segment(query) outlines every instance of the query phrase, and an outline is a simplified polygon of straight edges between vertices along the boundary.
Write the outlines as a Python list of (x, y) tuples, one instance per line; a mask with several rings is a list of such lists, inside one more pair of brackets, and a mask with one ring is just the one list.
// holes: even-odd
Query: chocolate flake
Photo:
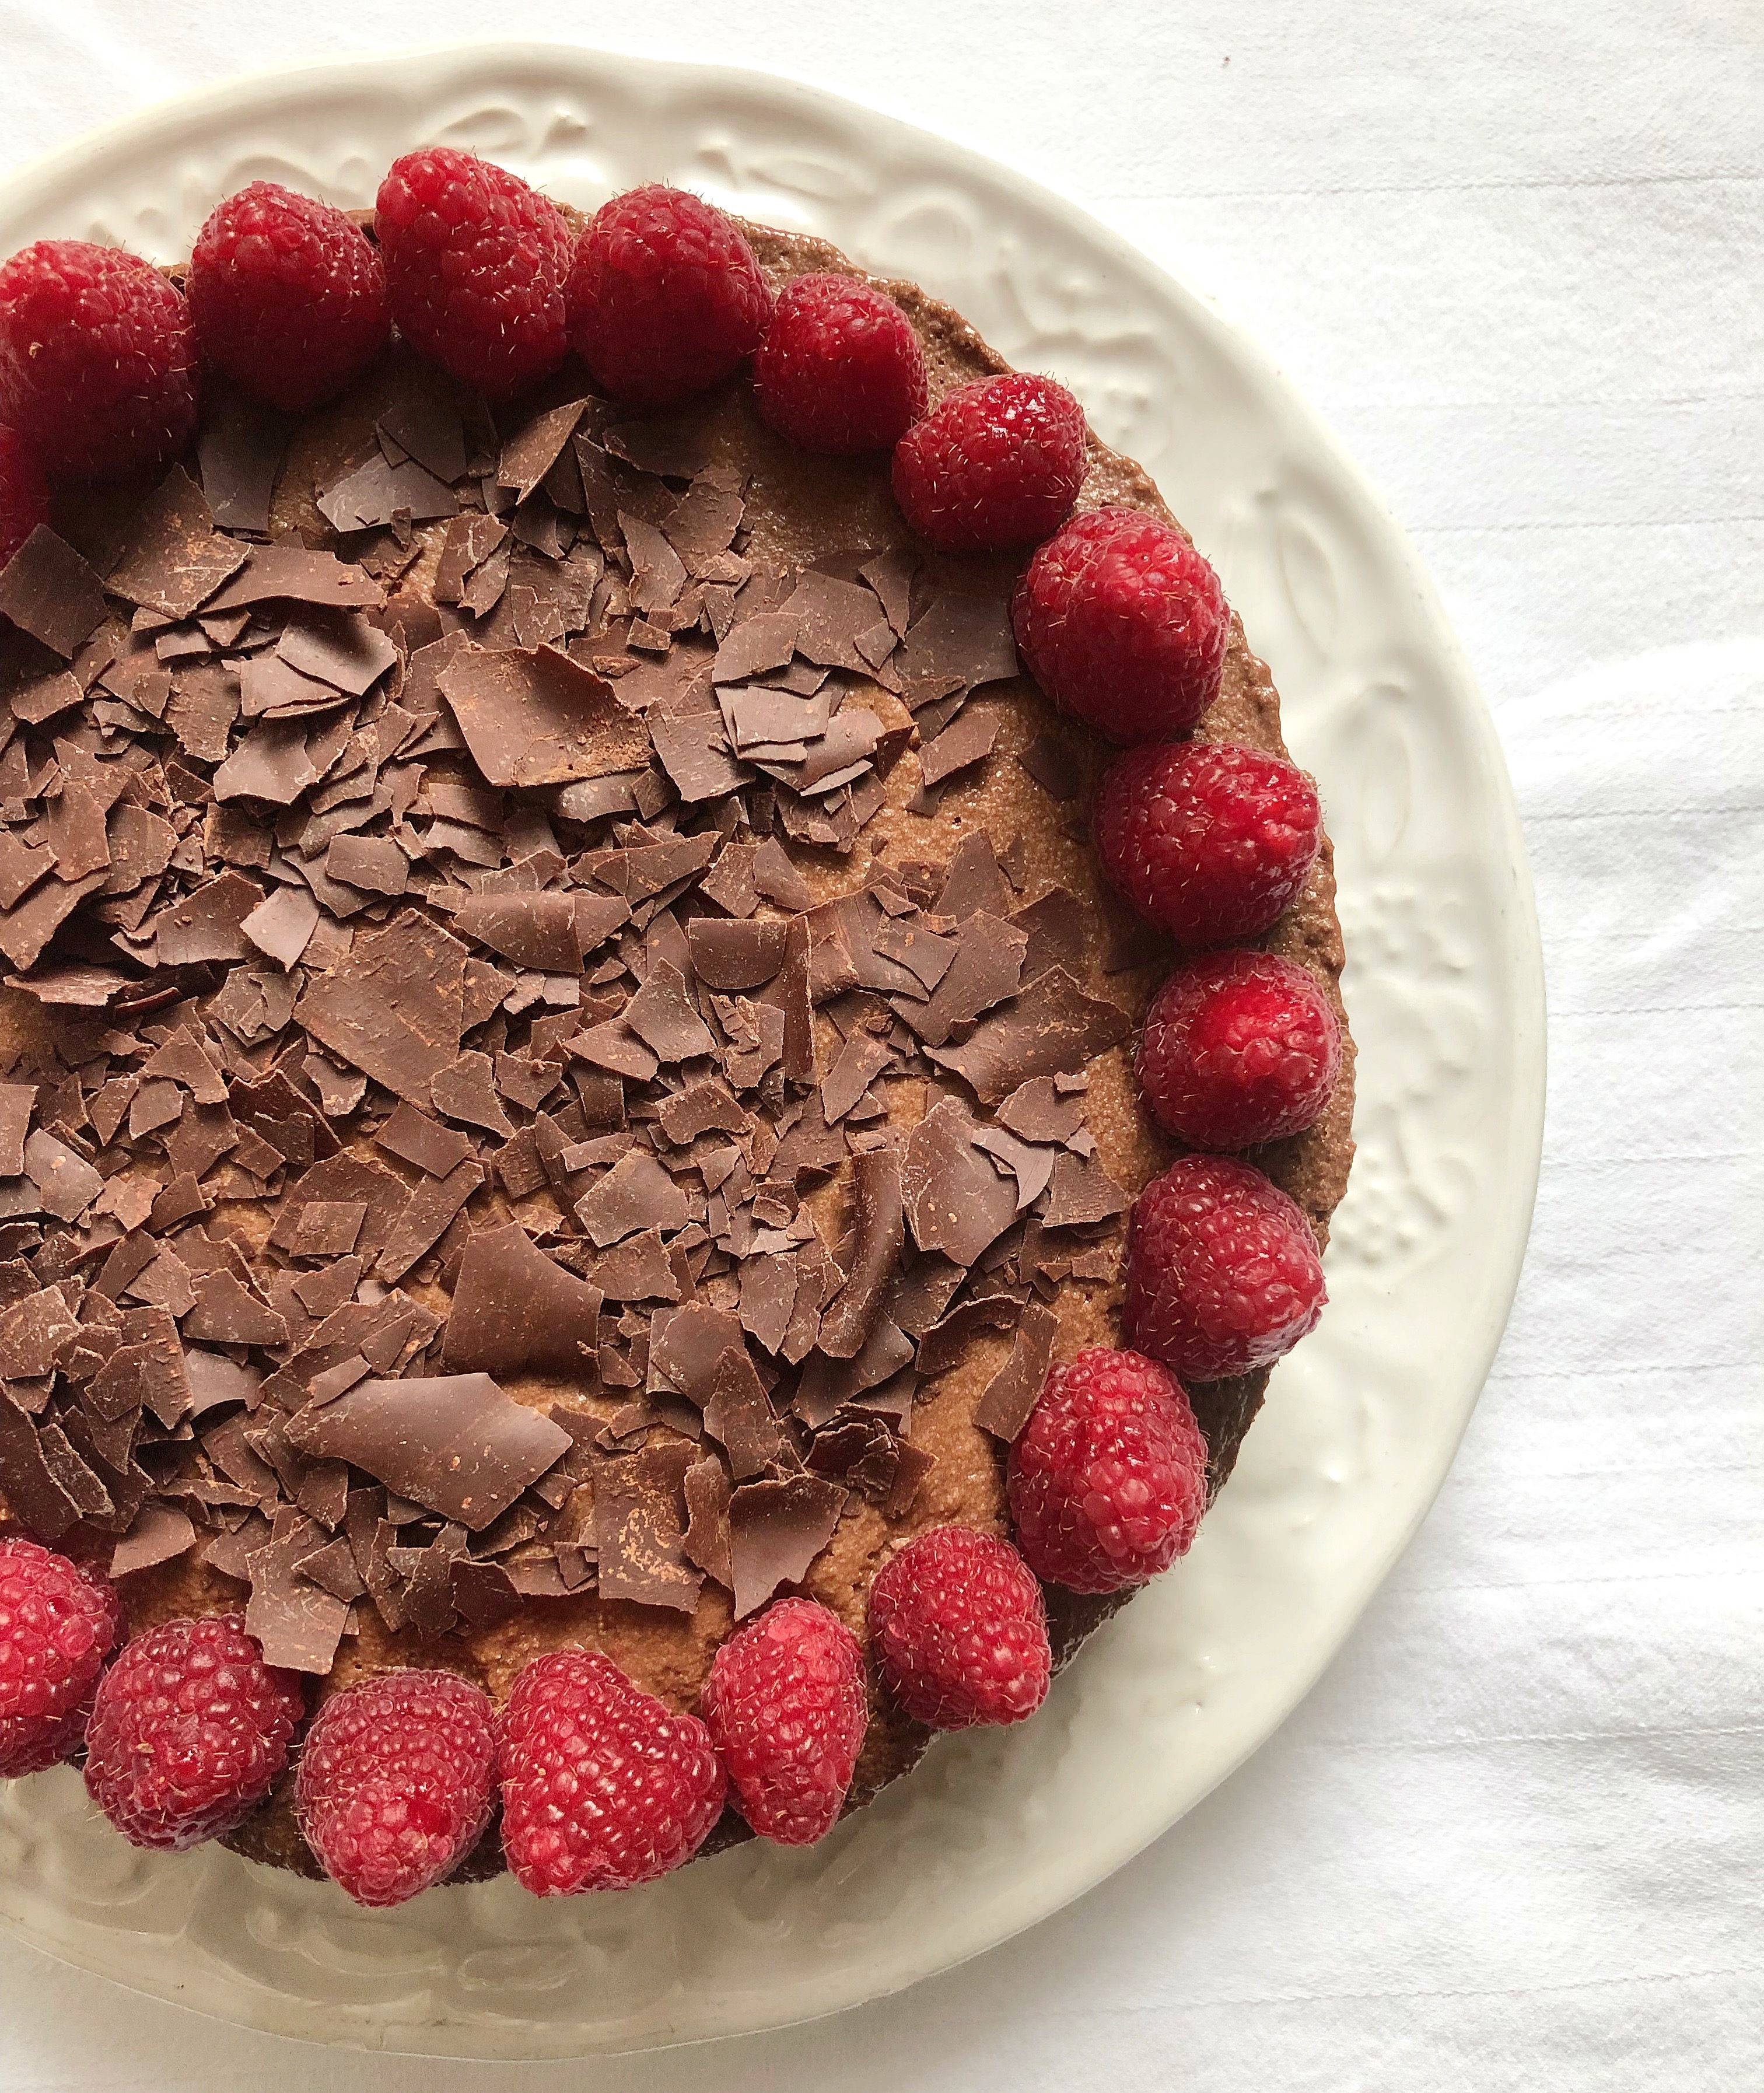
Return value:
[(1034, 1076), (1077, 1072), (1129, 1035), (1130, 1021), (1116, 1004), (1089, 996), (1064, 968), (1055, 967), (1043, 973), (996, 1014), (982, 1019), (968, 1040), (956, 1047), (928, 1049), (930, 1059), (963, 1077), (983, 1103), (994, 1107)]
[(800, 1584), (815, 1558), (829, 1543), (850, 1494), (837, 1484), (805, 1475), (780, 1480), (769, 1480), (744, 1484), (735, 1490), (730, 1501), (730, 1554), (735, 1618), (746, 1618), (787, 1584)]
[(203, 492), (215, 522), (225, 530), (267, 536), (270, 529), (271, 503), (292, 427), (288, 418), (277, 410), (239, 398), (205, 413), (198, 440), (198, 457)]
[(375, 1144), (434, 1177), (447, 1177), (472, 1151), (469, 1138), (427, 1117), (408, 1102), (401, 1102), (373, 1136)]
[(1107, 1220), (1125, 1211), (1130, 1202), (1127, 1194), (1108, 1175), (1095, 1156), (1085, 1159), (1064, 1153), (1055, 1159), (1052, 1172), (1052, 1189), (1042, 1219), (1047, 1228), (1088, 1225)]
[(245, 562), (249, 548), (219, 533), (205, 492), (176, 464), (137, 513), (124, 548), (105, 583), (109, 592), (174, 620), (186, 619)]
[(1039, 1398), (1050, 1367), (1058, 1320), (1052, 1310), (1033, 1300), (1025, 1306), (1009, 1357), (986, 1387), (973, 1414), (976, 1425), (1008, 1445), (1017, 1437)]
[(576, 1202), (576, 1216), (597, 1248), (605, 1249), (639, 1231), (654, 1228), (670, 1231), (684, 1226), (689, 1216), (686, 1194), (652, 1156), (635, 1150), (627, 1153)]
[(685, 1558), (726, 1589), (733, 1589), (733, 1576), (730, 1565), (729, 1509), (731, 1491), (727, 1470), (713, 1454), (693, 1462), (685, 1471), (683, 1491), (690, 1519), (680, 1545)]
[(316, 1458), (347, 1461), (400, 1495), (475, 1532), (488, 1526), (569, 1450), (570, 1436), (549, 1419), (514, 1401), (484, 1372), (470, 1372), (439, 1377), (363, 1380), (332, 1402), (301, 1411), (288, 1422), (288, 1437), (302, 1451)]
[(295, 544), (252, 546), (246, 563), (205, 606), (210, 615), (278, 600), (340, 608), (377, 608), (385, 602), (384, 587), (358, 566), (344, 562), (328, 552), (308, 551)]
[(294, 1012), (295, 1020), (342, 1060), (415, 1105), (427, 1104), (432, 1080), (455, 1061), (462, 1026), (465, 948), (444, 930), (413, 911), (405, 911), (377, 934), (358, 937), (345, 959), (326, 973), (310, 977)]
[(622, 1014), (622, 1022), (648, 1046), (660, 1064), (672, 1064), (710, 1054), (716, 1045), (712, 1034), (691, 1005), (680, 971), (664, 960), (658, 960), (652, 967), (642, 988), (630, 999)]
[(455, 1285), (441, 1360), (448, 1372), (482, 1371), (492, 1373), (549, 1372), (592, 1380), (597, 1354), (601, 1295), (595, 1287), (571, 1274), (540, 1250), (518, 1222), (475, 1234), (466, 1247)]
[(0, 573), (0, 613), (60, 656), (71, 659), (83, 642), (105, 621), (106, 613), (99, 580), (85, 558), (46, 524), (37, 524)]
[(921, 749), (922, 783), (929, 790), (990, 753), (996, 741), (999, 724), (999, 714), (989, 709), (976, 708), (964, 710), (957, 719)]
[(901, 1174), (905, 1213), (916, 1242), (922, 1250), (940, 1250), (960, 1266), (971, 1266), (1016, 1217), (1015, 1188), (1001, 1178), (983, 1152), (974, 1145), (975, 1124), (957, 1098), (946, 1098), (930, 1110), (910, 1135)]
[(674, 1442), (595, 1463), (593, 1473), (593, 1526), (599, 1591), (603, 1598), (691, 1613), (696, 1606), (703, 1573), (689, 1561), (683, 1547), (687, 1518), (683, 1483), (695, 1452), (687, 1444)]
[(348, 1618), (348, 1605), (298, 1575), (300, 1562), (323, 1545), (323, 1536), (314, 1523), (288, 1509), (277, 1517), (275, 1533), (269, 1545), (246, 1558), (252, 1592), (245, 1614), (246, 1631), (261, 1644), (265, 1660), (273, 1666), (321, 1676), (331, 1670)]
[(854, 1236), (848, 1277), (823, 1314), (817, 1341), (819, 1350), (830, 1358), (844, 1359), (856, 1357), (869, 1338), (905, 1240), (900, 1154), (892, 1145), (863, 1150), (854, 1159)]
[(375, 1268), (378, 1279), (393, 1285), (431, 1249), (467, 1202), (486, 1180), (483, 1168), (475, 1160), (463, 1163), (445, 1179), (426, 1181), (414, 1193), (393, 1225)]
[[(522, 967), (552, 975), (579, 973), (581, 963), (577, 931), (578, 897), (558, 891), (479, 893), (463, 902), (453, 916), (454, 926), (462, 936), (484, 945)], [(622, 904), (608, 898), (622, 918), (626, 912)]]
[(732, 1476), (737, 1482), (760, 1474), (782, 1456), (785, 1445), (782, 1428), (773, 1412), (764, 1387), (744, 1348), (732, 1345), (718, 1358), (713, 1372), (709, 1399), (704, 1406), (704, 1428), (725, 1448)]
[(196, 1544), (196, 1530), (188, 1514), (173, 1505), (150, 1501), (143, 1505), (126, 1535), (115, 1545), (108, 1570), (113, 1580), (143, 1570), (157, 1567), (182, 1555)]
[(535, 786), (602, 777), (641, 765), (648, 754), (648, 739), (642, 722), (620, 703), (611, 683), (553, 648), (489, 650), (469, 644), (456, 653), (442, 672), (439, 682), (481, 773), (492, 785)]

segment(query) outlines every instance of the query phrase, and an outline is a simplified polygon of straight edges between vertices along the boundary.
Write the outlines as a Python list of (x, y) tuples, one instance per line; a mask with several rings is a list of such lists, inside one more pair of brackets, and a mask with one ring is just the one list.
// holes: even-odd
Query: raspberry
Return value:
[(1127, 1341), (1192, 1383), (1244, 1373), (1278, 1358), (1315, 1325), (1327, 1297), (1314, 1237), (1302, 1210), (1265, 1176), (1239, 1161), (1211, 1156), (1181, 1157), (1142, 1190), (1132, 1209), (1123, 1319)]
[(882, 292), (858, 280), (830, 274), (810, 274), (794, 280), (779, 297), (752, 370), (756, 401), (763, 420), (787, 439), (810, 452), (847, 454), (891, 447), (925, 411), (927, 386), (923, 349), (904, 312)]
[(599, 384), (614, 398), (642, 407), (662, 407), (683, 401), (726, 376), (761, 344), (770, 308), (770, 297), (747, 240), (732, 218), (688, 193), (658, 184), (628, 191), (605, 204), (577, 240), (568, 290), (570, 340)]
[(498, 1722), (505, 1850), (510, 1869), (524, 1887), (542, 1897), (630, 1887), (662, 1876), (691, 1857), (721, 1814), (727, 1784), (708, 1728), (696, 1716), (673, 1714), (661, 1701), (641, 1691), (610, 1659), (594, 1650), (571, 1649), (534, 1659), (522, 1672)]
[(1321, 815), (1315, 786), (1294, 765), (1269, 753), (1232, 744), (1190, 744), (1131, 749), (1109, 767), (1099, 789), (1093, 832), (1099, 859), (1112, 884), (1140, 914), (1184, 944), (1201, 947), (1255, 938), (1271, 927), (1301, 890), (1321, 843)]
[(570, 265), (570, 229), (557, 206), (514, 175), (467, 152), (438, 146), (406, 154), (393, 163), (377, 192), (375, 223), (393, 318), (416, 351), (464, 382), (499, 398), (519, 394), (558, 368), (566, 352), (564, 289)]
[(197, 420), (198, 354), (183, 293), (148, 262), (128, 253), (73, 240), (42, 240), (19, 252), (0, 267), (0, 418), (27, 434), (49, 471), (92, 480), (115, 479), (171, 458), (189, 439)]
[(395, 1906), (445, 1878), (477, 1840), (489, 1816), (494, 1792), (496, 1745), (491, 1702), (479, 1688), (447, 1671), (406, 1670), (383, 1675), (336, 1693), (324, 1703), (306, 1738), (297, 1780), (296, 1802), (301, 1830), (328, 1875), (358, 1903), (371, 1909)]
[(1302, 966), (1268, 953), (1233, 951), (1207, 955), (1172, 973), (1155, 997), (1146, 1013), (1137, 1050), (1136, 1075), (1154, 1116), (1165, 1129), (1197, 1149), (1229, 1151), (1293, 1135), (1315, 1123), (1340, 1073), (1341, 1044), (1338, 1022), (1315, 977)]
[(949, 551), (995, 551), (1032, 544), (1055, 530), (1069, 512), (1084, 478), (1086, 460), (1084, 413), (1073, 395), (1051, 379), (1029, 374), (1011, 374), (972, 382), (951, 392), (896, 444), (892, 463), (892, 490), (909, 525), (934, 546)]
[(1051, 1369), (1039, 1400), (1008, 1456), (1008, 1497), (1020, 1550), (1038, 1577), (1083, 1593), (1104, 1592), (1143, 1584), (1189, 1549), (1206, 1504), (1207, 1449), (1183, 1388), (1166, 1367), (1138, 1353), (1096, 1347)]
[(79, 1742), (90, 1711), (92, 1694), (117, 1632), (119, 1614), (115, 1591), (67, 1559), (26, 1538), (0, 1540), (0, 1777), (15, 1778), (40, 1771), (63, 1760)]
[(899, 1705), (910, 1715), (937, 1728), (951, 1729), (1020, 1721), (1034, 1712), (1047, 1695), (1052, 1660), (1041, 1588), (1019, 1553), (1005, 1542), (971, 1528), (944, 1525), (921, 1533), (892, 1557), (872, 1582), (869, 1601), (869, 1635), (881, 1675)]
[(825, 1836), (840, 1814), (868, 1723), (862, 1653), (856, 1637), (828, 1608), (804, 1598), (782, 1600), (734, 1636), (717, 1653), (702, 1698), (703, 1711), (742, 1813), (756, 1832), (783, 1845), (807, 1845)]
[(1229, 611), (1213, 569), (1177, 530), (1155, 517), (1132, 509), (1102, 509), (1072, 519), (1034, 553), (1019, 585), (1012, 612), (1018, 646), (1036, 680), (1061, 708), (1117, 743), (1169, 740), (1194, 726), (1216, 696), (1229, 629)]
[(267, 1794), (287, 1761), (290, 1740), (304, 1710), (301, 1686), (295, 1675), (269, 1666), (238, 1616), (219, 1616), (166, 1623), (130, 1640), (99, 1684), (87, 1736), (86, 1785), (93, 1798), (117, 1829), (137, 1846), (182, 1851), (235, 1827)]
[(390, 339), (391, 316), (384, 266), (373, 244), (341, 211), (271, 182), (259, 180), (228, 199), (209, 217), (194, 245), (186, 287), (192, 321), (205, 358), (253, 395), (290, 412), (308, 409), (340, 392), (371, 365)]
[(41, 463), (31, 443), (15, 429), (0, 425), (0, 568), (3, 568), (34, 529), (49, 521), (49, 488)]

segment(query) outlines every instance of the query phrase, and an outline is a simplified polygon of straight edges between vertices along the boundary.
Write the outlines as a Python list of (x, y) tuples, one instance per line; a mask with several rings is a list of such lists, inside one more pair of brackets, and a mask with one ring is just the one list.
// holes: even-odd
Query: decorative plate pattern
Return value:
[(0, 1922), (22, 1939), (119, 1981), (238, 2022), (317, 2040), (457, 2056), (555, 2056), (639, 2048), (788, 2023), (888, 1992), (995, 1944), (1094, 1884), (1190, 1808), (1276, 1727), (1332, 1656), (1432, 1502), (1484, 1376), (1515, 1285), (1536, 1183), (1543, 1096), (1543, 994), (1536, 921), (1507, 782), (1490, 722), (1414, 554), (1349, 462), (1263, 358), (1200, 301), (1074, 209), (994, 163), (830, 96), (765, 77), (549, 47), (490, 46), (267, 76), (171, 103), (80, 142), (0, 188), (0, 253), (50, 233), (124, 242), (160, 260), (178, 256), (219, 197), (260, 176), (365, 206), (388, 162), (418, 141), (475, 147), (580, 206), (657, 176), (687, 184), (754, 218), (823, 235), (875, 270), (916, 278), (957, 307), (1009, 358), (1071, 383), (1105, 440), (1143, 462), (1211, 557), (1282, 690), (1288, 743), (1320, 778), (1336, 845), (1359, 1081), (1359, 1156), (1327, 1261), (1333, 1302), (1318, 1332), (1284, 1366), (1193, 1554), (1091, 1642), (1031, 1725), (943, 1741), (915, 1773), (809, 1852), (749, 1845), (637, 1893), (542, 1904), (504, 1880), (368, 1915), (331, 1890), (211, 1850), (180, 1857), (137, 1853), (94, 1820), (71, 1772), (0, 1788)]

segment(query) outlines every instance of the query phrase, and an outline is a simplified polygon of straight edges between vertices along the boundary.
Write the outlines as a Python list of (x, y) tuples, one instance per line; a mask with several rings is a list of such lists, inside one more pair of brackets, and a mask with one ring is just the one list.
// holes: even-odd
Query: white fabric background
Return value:
[(843, 2021), (718, 2048), (590, 2066), (456, 2067), (336, 2055), (215, 2027), (10, 1948), (0, 1958), (0, 2093), (544, 2093), (587, 2082), (618, 2090), (1063, 2088), (1200, 2093), (1734, 2093), (1764, 2076), (1764, 1733), (1760, 1711), (1764, 1590), (1764, 15), (1753, 0), (1344, 0), (1344, 4), (934, 0), (556, 11), (472, 0), (0, 1), (0, 170), (160, 94), (277, 62), (477, 34), (558, 35), (774, 68), (821, 82), (999, 154), (1073, 197), (1211, 292), (1270, 346), (1372, 473), (1431, 566), (1501, 723), (1527, 825), (1552, 987), (1550, 1123), (1532, 1250), (1506, 1345), (1438, 1508), (1325, 1682), (1251, 1765), (1141, 1860), (1077, 1906), (982, 1961)]

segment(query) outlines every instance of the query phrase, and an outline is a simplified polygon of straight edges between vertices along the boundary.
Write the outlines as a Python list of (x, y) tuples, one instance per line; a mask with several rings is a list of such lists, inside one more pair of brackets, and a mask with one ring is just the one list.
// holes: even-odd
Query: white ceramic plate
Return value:
[(471, 146), (583, 206), (645, 179), (671, 179), (760, 219), (826, 235), (868, 266), (917, 280), (960, 310), (1008, 358), (1071, 383), (1103, 439), (1143, 462), (1212, 560), (1282, 691), (1289, 743), (1320, 780), (1337, 856), (1359, 1077), (1359, 1156), (1327, 1260), (1333, 1302), (1318, 1332), (1287, 1363), (1191, 1557), (1099, 1636), (1021, 1730), (944, 1740), (915, 1774), (809, 1853), (752, 1844), (638, 1893), (541, 1904), (504, 1881), (368, 1916), (332, 1891), (211, 1851), (180, 1857), (141, 1855), (92, 1819), (76, 1778), (60, 1773), (0, 1792), (0, 1918), (18, 1937), (124, 1983), (259, 2029), (366, 2048), (476, 2057), (537, 2057), (639, 2048), (782, 2025), (883, 1995), (995, 1944), (1093, 1886), (1178, 1818), (1270, 1734), (1319, 1675), (1419, 1523), (1440, 1484), (1489, 1364), (1515, 1285), (1535, 1190), (1543, 1100), (1543, 993), (1536, 927), (1508, 783), (1489, 719), (1415, 556), (1355, 470), (1263, 356), (1200, 301), (1074, 208), (994, 162), (828, 95), (763, 76), (536, 46), (488, 46), (270, 75), (175, 101), (80, 141), (0, 188), (0, 254), (48, 234), (124, 242), (159, 260), (178, 257), (219, 198), (258, 176), (365, 206), (392, 158), (424, 141)]

